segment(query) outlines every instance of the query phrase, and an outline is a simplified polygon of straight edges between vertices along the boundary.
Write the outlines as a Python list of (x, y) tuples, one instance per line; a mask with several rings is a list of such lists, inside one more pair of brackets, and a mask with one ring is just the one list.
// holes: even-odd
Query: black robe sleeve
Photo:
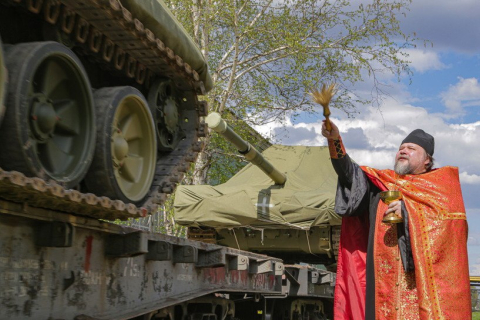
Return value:
[(335, 212), (341, 216), (358, 216), (368, 211), (369, 202), (367, 197), (370, 188), (369, 181), (362, 169), (350, 159), (347, 153), (343, 158), (336, 159), (332, 159), (332, 164), (338, 176), (337, 192), (335, 202)]
[(401, 207), (402, 215), (404, 222), (397, 224), (397, 229), (398, 241), (399, 249), (404, 269), (405, 272), (414, 271), (414, 262), (413, 257), (410, 240), (409, 230), (408, 223), (409, 225), (409, 220), (408, 212), (403, 201), (401, 201)]

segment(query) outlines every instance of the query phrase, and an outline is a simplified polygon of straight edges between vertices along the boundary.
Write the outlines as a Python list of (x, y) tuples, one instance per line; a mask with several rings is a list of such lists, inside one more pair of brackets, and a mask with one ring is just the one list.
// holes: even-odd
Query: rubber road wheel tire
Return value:
[(97, 140), (94, 158), (90, 169), (85, 179), (85, 184), (88, 191), (139, 206), (143, 204), (148, 196), (155, 174), (156, 165), (157, 145), (153, 119), (146, 100), (140, 91), (132, 87), (127, 86), (123, 87), (116, 87), (102, 88), (94, 92), (94, 98), (97, 111)]
[(96, 130), (94, 121), (95, 115), (93, 96), (87, 74), (80, 61), (70, 49), (57, 42), (35, 42), (18, 44), (5, 49), (5, 63), (10, 76), (7, 86), (5, 118), (0, 129), (0, 165), (3, 169), (19, 171), (28, 176), (54, 180), (68, 189), (77, 185), (84, 177), (90, 165), (93, 155)]

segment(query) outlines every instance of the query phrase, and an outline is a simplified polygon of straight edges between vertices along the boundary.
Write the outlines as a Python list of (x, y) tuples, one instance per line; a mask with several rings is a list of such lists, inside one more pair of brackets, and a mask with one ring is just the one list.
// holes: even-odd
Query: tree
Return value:
[[(388, 72), (400, 78), (403, 73), (410, 74), (407, 57), (403, 50), (414, 45), (417, 40), (414, 35), (407, 35), (400, 30), (399, 17), (406, 14), (411, 0), (373, 0), (368, 1), (326, 0), (166, 0), (169, 6), (180, 21), (191, 33), (207, 59), (215, 86), (207, 96), (211, 109), (224, 115), (227, 108), (235, 115), (233, 119), (240, 119), (249, 125), (260, 125), (272, 121), (282, 121), (286, 115), (295, 118), (301, 112), (315, 112), (315, 106), (307, 93), (312, 88), (318, 88), (321, 83), (337, 83), (340, 89), (330, 107), (339, 108), (350, 114), (356, 112), (355, 105), (377, 104), (384, 94), (384, 85), (377, 75)], [(211, 157), (220, 150), (213, 142), (212, 138), (206, 138), (206, 150), (198, 164), (200, 183), (205, 181)], [(367, 79), (373, 82), (371, 96), (359, 97), (350, 87)]]

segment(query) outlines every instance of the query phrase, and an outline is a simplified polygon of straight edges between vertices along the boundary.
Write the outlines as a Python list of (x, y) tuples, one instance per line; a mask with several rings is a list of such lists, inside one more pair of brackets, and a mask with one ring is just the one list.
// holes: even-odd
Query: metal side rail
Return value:
[(315, 268), (308, 265), (285, 265), (285, 276), (288, 281), (284, 286), (284, 294), (285, 294), (291, 297), (328, 298), (333, 299), (336, 279), (336, 274), (329, 271)]
[(127, 319), (153, 312), (157, 310), (217, 292), (230, 293), (257, 293), (263, 295), (281, 295), (285, 269), (281, 260), (262, 255), (166, 235), (145, 232), (89, 218), (76, 216), (0, 200), (0, 314), (1, 319)]

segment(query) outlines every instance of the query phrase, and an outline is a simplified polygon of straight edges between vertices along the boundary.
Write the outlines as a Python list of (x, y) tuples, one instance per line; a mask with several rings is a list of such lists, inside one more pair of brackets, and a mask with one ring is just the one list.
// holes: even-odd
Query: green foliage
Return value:
[[(228, 108), (249, 124), (260, 124), (281, 119), (286, 112), (293, 117), (300, 112), (314, 112), (316, 107), (306, 93), (311, 88), (318, 88), (321, 83), (337, 82), (341, 89), (332, 105), (349, 113), (356, 112), (355, 105), (361, 103), (369, 105), (381, 97), (383, 85), (378, 76), (381, 73), (390, 72), (398, 77), (403, 73), (411, 74), (403, 49), (414, 46), (415, 37), (402, 33), (397, 16), (406, 14), (410, 0), (391, 0), (362, 2), (358, 5), (346, 0), (329, 1), (299, 0), (274, 1), (270, 0), (217, 1), (209, 0), (167, 0), (173, 12), (192, 34), (207, 57), (216, 87), (207, 95), (213, 109), (221, 113)], [(370, 77), (376, 86), (369, 97), (359, 97), (348, 90), (356, 83), (365, 81)]]
[(204, 152), (208, 152), (211, 156), (210, 160), (211, 164), (209, 170), (209, 174), (206, 182), (211, 185), (217, 185), (225, 182), (237, 172), (245, 166), (247, 162), (241, 158), (237, 151), (227, 142), (216, 133), (212, 133), (212, 134), (209, 146), (215, 148), (209, 148)]
[(174, 199), (174, 195), (171, 195), (166, 201), (164, 205), (159, 207), (156, 213), (153, 214), (144, 218), (139, 218), (135, 219), (131, 218), (124, 221), (118, 220), (108, 222), (133, 228), (151, 232), (171, 235), (184, 238), (186, 237), (187, 228), (176, 224), (174, 219), (173, 204)]
[[(320, 88), (322, 83), (337, 83), (339, 90), (330, 104), (330, 108), (338, 108), (350, 115), (358, 112), (356, 105), (379, 105), (386, 83), (382, 82), (381, 74), (388, 73), (399, 78), (404, 74), (411, 75), (404, 49), (415, 46), (416, 36), (401, 32), (398, 16), (406, 15), (411, 0), (373, 0), (367, 1), (327, 0), (164, 0), (172, 11), (193, 37), (207, 59), (214, 83), (214, 87), (205, 98), (209, 102), (210, 110), (219, 112), (223, 117), (231, 113), (249, 125), (260, 125), (275, 121), (285, 121), (286, 116), (294, 120), (301, 112), (314, 113), (322, 109), (313, 102), (308, 94), (313, 88)], [(236, 151), (231, 149), (222, 139), (213, 134), (205, 140), (206, 149), (197, 164), (190, 183), (205, 183), (209, 177), (211, 183), (220, 183), (243, 165), (238, 159)], [(368, 81), (374, 84), (368, 94), (357, 95), (353, 89), (355, 84)]]
[(472, 286), (471, 289), (472, 308), (472, 310), (473, 310), (477, 312), (477, 318), (474, 317), (474, 319), (480, 319), (480, 313), (477, 311), (480, 311), (479, 291), (479, 288), (475, 286)]

